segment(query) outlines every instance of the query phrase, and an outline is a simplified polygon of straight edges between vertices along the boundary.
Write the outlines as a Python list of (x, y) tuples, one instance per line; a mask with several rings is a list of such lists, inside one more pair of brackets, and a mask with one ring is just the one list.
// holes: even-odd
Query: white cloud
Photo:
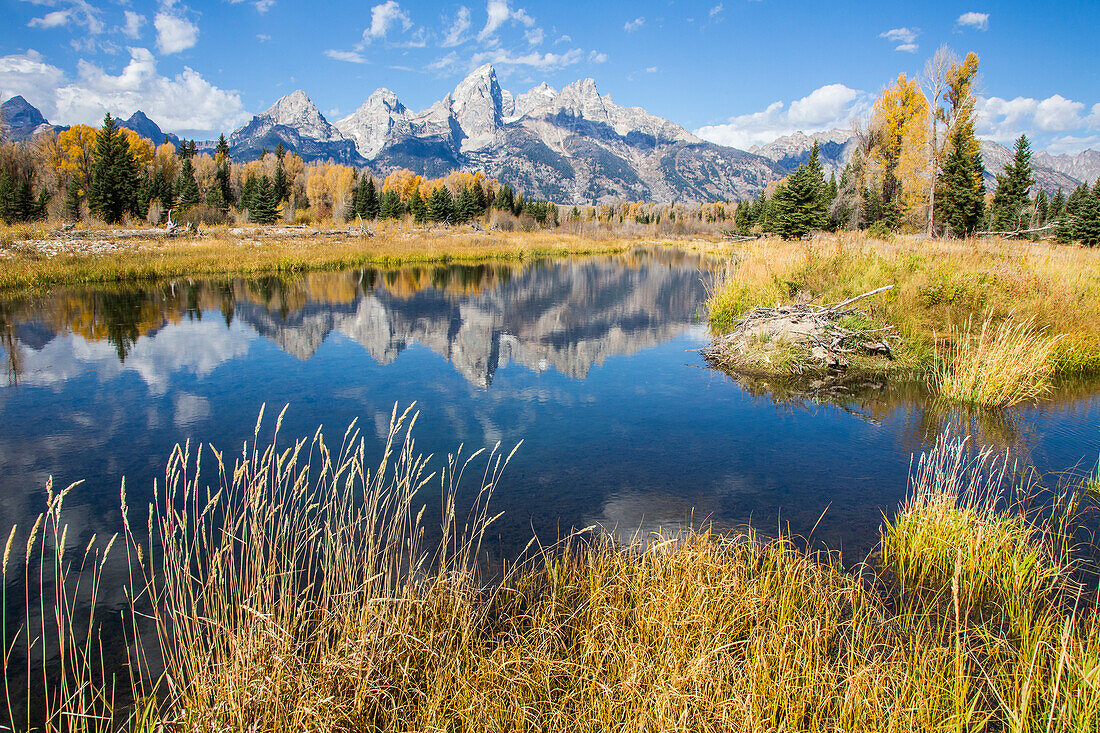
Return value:
[(508, 0), (487, 0), (487, 22), (476, 38), (480, 41), (485, 41), (490, 37), (506, 22), (510, 21), (521, 24), (528, 28), (534, 26), (534, 19), (522, 8), (512, 10), (509, 5)]
[(592, 63), (598, 63), (596, 64), (606, 63), (608, 60), (608, 54), (591, 50), (588, 56), (588, 60)]
[(709, 13), (709, 17), (713, 18), (718, 15), (722, 13), (724, 8), (721, 2), (715, 6), (710, 9)]
[(43, 56), (33, 48), (24, 53), (0, 56), (0, 87), (5, 97), (21, 95), (40, 110), (49, 119), (56, 117), (55, 89), (63, 82), (64, 74), (62, 70), (46, 62)]
[(536, 27), (525, 31), (524, 36), (528, 43), (532, 46), (538, 46), (542, 44), (545, 38), (544, 30), (540, 27)]
[(639, 17), (631, 21), (626, 22), (623, 27), (626, 32), (631, 33), (635, 32), (641, 28), (644, 25), (645, 21), (644, 17)]
[(962, 14), (957, 18), (956, 23), (957, 27), (971, 27), (983, 31), (987, 30), (990, 14), (971, 11)]
[(772, 102), (765, 110), (733, 117), (723, 124), (704, 126), (694, 132), (698, 136), (716, 143), (744, 149), (769, 143), (778, 137), (799, 131), (810, 133), (831, 129), (849, 127), (852, 118), (865, 115), (870, 108), (871, 97), (864, 92), (849, 88), (841, 84), (832, 84), (818, 88), (806, 96), (787, 105), (781, 101)]
[(28, 22), (27, 27), (47, 29), (64, 26), (68, 24), (70, 17), (70, 12), (67, 10), (60, 10), (48, 13), (42, 17), (32, 19)]
[(159, 51), (164, 54), (177, 53), (188, 49), (196, 45), (199, 33), (198, 27), (186, 19), (166, 12), (160, 12), (155, 16), (154, 25), (157, 31), (156, 45)]
[(368, 62), (360, 53), (353, 51), (344, 51), (329, 49), (324, 52), (325, 56), (330, 58), (336, 60), (352, 63), (363, 64)]
[(1094, 106), (1093, 113), (1086, 117), (1081, 116), (1086, 105), (1055, 94), (1043, 100), (1021, 97), (1008, 100), (997, 97), (979, 99), (977, 107), (977, 131), (979, 135), (1001, 142), (1010, 142), (1023, 133), (1033, 138), (1038, 134), (1064, 132), (1086, 128), (1095, 129), (1100, 126), (1100, 117), (1097, 113), (1100, 104)]
[(648, 73), (657, 73), (659, 69), (658, 68), (657, 66), (650, 66), (652, 67), (648, 67), (644, 70)]
[(47, 13), (43, 17), (33, 19), (28, 23), (28, 27), (48, 29), (65, 26), (71, 23), (81, 26), (90, 34), (95, 35), (102, 33), (105, 29), (104, 23), (100, 18), (100, 11), (85, 0), (26, 0), (35, 5), (53, 7), (61, 6), (61, 8)]
[(449, 24), (449, 28), (441, 45), (444, 47), (455, 47), (468, 40), (466, 35), (471, 26), (471, 14), (469, 8), (465, 6), (460, 6), (454, 18)]
[(920, 28), (901, 27), (888, 30), (879, 34), (879, 38), (884, 38), (899, 45), (895, 46), (895, 50), (904, 52), (915, 53), (919, 47), (915, 42), (920, 33)]
[(905, 43), (913, 43), (921, 30), (913, 28), (901, 27), (888, 30), (880, 34), (880, 37), (894, 42)]
[(140, 37), (142, 27), (146, 22), (146, 18), (135, 12), (127, 10), (125, 13), (125, 23), (121, 30), (123, 34), (132, 39), (136, 39)]
[(517, 54), (501, 49), (495, 49), (487, 51), (480, 52), (473, 55), (469, 63), (470, 68), (475, 68), (485, 63), (491, 63), (497, 68), (498, 72), (506, 73), (518, 67), (528, 67), (545, 71), (573, 65), (581, 61), (585, 57), (582, 49), (571, 49), (561, 54), (553, 53), (541, 53), (533, 51), (525, 54)]
[(361, 43), (356, 46), (356, 50), (361, 50), (373, 41), (385, 39), (388, 33), (398, 25), (406, 31), (412, 27), (412, 21), (396, 0), (388, 0), (371, 8), (371, 24), (363, 31)]
[(166, 129), (175, 131), (212, 132), (232, 129), (248, 119), (239, 96), (236, 92), (221, 89), (205, 80), (199, 73), (188, 67), (174, 76), (168, 77), (157, 74), (155, 56), (146, 48), (130, 48), (131, 59), (118, 75), (112, 75), (94, 64), (80, 60), (76, 80), (67, 80), (62, 70), (46, 62), (36, 51), (0, 57), (0, 87), (12, 94), (21, 94), (41, 110), (51, 122), (66, 124), (84, 123), (98, 125), (106, 112), (126, 117), (139, 108)]
[(267, 42), (271, 40), (271, 35), (261, 33), (256, 35), (256, 38), (262, 43)]

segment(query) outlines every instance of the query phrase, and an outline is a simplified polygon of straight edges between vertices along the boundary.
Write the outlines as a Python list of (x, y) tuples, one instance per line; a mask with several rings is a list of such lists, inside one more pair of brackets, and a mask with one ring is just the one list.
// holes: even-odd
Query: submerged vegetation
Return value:
[[(5, 590), (20, 573), (60, 611), (40, 613), (28, 600), (22, 624), (4, 626), (7, 695), (14, 726), (52, 730), (180, 729), (185, 730), (724, 730), (998, 730), (1095, 731), (1100, 729), (1100, 632), (1094, 570), (1073, 538), (1088, 500), (1073, 491), (1057, 499), (1055, 512), (1029, 513), (1002, 498), (1011, 473), (1003, 461), (946, 437), (914, 467), (909, 501), (884, 526), (878, 551), (866, 562), (847, 569), (839, 555), (801, 551), (793, 538), (715, 534), (701, 529), (624, 544), (581, 532), (497, 572), (485, 573), (480, 545), (494, 518), (487, 505), (508, 458), (494, 452), (465, 489), (475, 456), (447, 460), (439, 522), (425, 516), (419, 492), (437, 481), (410, 436), (416, 415), (395, 412), (385, 452), (373, 469), (354, 424), (335, 449), (318, 433), (283, 446), (275, 437), (264, 447), (261, 426), (232, 465), (220, 451), (178, 447), (148, 515), (122, 500), (123, 527), (115, 538), (93, 538), (86, 548), (67, 548), (62, 505), (71, 488), (48, 495), (49, 506), (26, 540), (13, 529), (4, 556)], [(128, 664), (116, 672), (102, 666), (101, 621), (88, 615), (109, 562), (123, 565)], [(61, 673), (43, 677), (42, 660), (60, 659)], [(16, 714), (47, 705), (45, 720)]]
[(870, 327), (896, 326), (900, 339), (893, 360), (882, 367), (887, 374), (931, 379), (947, 397), (982, 404), (1005, 404), (1042, 395), (1051, 379), (1100, 371), (1100, 252), (1084, 248), (1018, 243), (1002, 240), (930, 240), (896, 237), (886, 242), (857, 234), (841, 234), (803, 242), (759, 240), (735, 247), (732, 264), (715, 280), (707, 303), (712, 332), (726, 334), (751, 308), (790, 302), (834, 302), (889, 285), (895, 286), (869, 302)]

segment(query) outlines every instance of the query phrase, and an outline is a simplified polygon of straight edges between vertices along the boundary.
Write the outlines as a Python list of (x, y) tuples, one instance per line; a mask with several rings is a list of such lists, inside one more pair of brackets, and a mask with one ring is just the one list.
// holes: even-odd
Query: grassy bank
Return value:
[[(6, 577), (26, 560), (37, 583), (39, 567), (57, 568), (70, 583), (45, 586), (69, 612), (55, 630), (49, 614), (27, 613), (26, 627), (4, 629), (8, 656), (22, 637), (35, 657), (44, 639), (55, 638), (67, 673), (44, 694), (52, 703), (52, 730), (153, 729), (158, 723), (182, 730), (773, 731), (1100, 730), (1100, 627), (1095, 592), (1077, 583), (1087, 569), (1072, 539), (1081, 500), (1068, 494), (1044, 520), (1013, 511), (999, 499), (1005, 464), (945, 439), (914, 468), (909, 501), (885, 527), (874, 559), (850, 572), (835, 555), (804, 553), (791, 539), (692, 532), (624, 547), (590, 534), (538, 551), (494, 581), (477, 572), (481, 541), (493, 523), (487, 503), (507, 458), (451, 459), (442, 481), (444, 508), (439, 519), (424, 517), (416, 492), (438, 484), (414, 449), (409, 414), (391, 430), (390, 449), (372, 465), (354, 428), (330, 451), (321, 435), (264, 449), (260, 428), (232, 466), (217, 452), (200, 480), (199, 454), (176, 450), (150, 513), (122, 506), (130, 522), (116, 539), (102, 538), (65, 555), (64, 492), (55, 494), (24, 555), (22, 537), (4, 553)], [(168, 671), (132, 677), (137, 706), (116, 704), (126, 673), (114, 688), (97, 667), (96, 640), (73, 602), (77, 581), (95, 585), (113, 547), (129, 569), (128, 647), (134, 672), (160, 657)], [(427, 544), (422, 531), (438, 521), (444, 539)], [(468, 520), (452, 499), (461, 495), (472, 505)], [(24, 671), (6, 655), (9, 683)], [(42, 675), (28, 665), (33, 690)]]
[[(712, 331), (719, 334), (729, 331), (743, 312), (757, 306), (772, 306), (802, 299), (832, 303), (891, 284), (894, 288), (863, 304), (870, 307), (873, 325), (897, 326), (900, 340), (890, 372), (923, 376), (935, 371), (941, 381), (957, 384), (957, 397), (999, 393), (1003, 367), (1027, 359), (1053, 376), (1100, 372), (1100, 251), (1077, 247), (992, 240), (928, 240), (899, 237), (886, 242), (850, 232), (805, 242), (763, 240), (732, 247), (732, 262), (713, 289), (708, 304)], [(965, 361), (936, 361), (937, 346), (942, 356), (959, 349)], [(991, 362), (975, 361), (988, 356)]]
[(164, 237), (152, 228), (147, 236), (116, 238), (117, 231), (103, 226), (82, 231), (79, 237), (55, 236), (55, 231), (27, 226), (0, 229), (0, 292), (39, 290), (53, 285), (148, 281), (171, 277), (240, 276), (340, 269), (361, 266), (393, 267), (401, 264), (530, 259), (551, 256), (621, 252), (639, 243), (635, 239), (606, 237), (592, 238), (554, 232), (477, 232), (467, 227), (430, 230), (382, 224), (375, 227), (373, 236), (343, 232), (328, 232), (312, 236), (285, 236), (261, 227), (247, 227), (235, 232), (226, 227), (214, 227), (197, 236)]

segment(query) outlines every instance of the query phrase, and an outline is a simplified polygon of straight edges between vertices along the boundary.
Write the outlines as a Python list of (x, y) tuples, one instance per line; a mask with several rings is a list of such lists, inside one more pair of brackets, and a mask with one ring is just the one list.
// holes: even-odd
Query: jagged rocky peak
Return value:
[(410, 115), (408, 110), (393, 91), (386, 88), (381, 88), (374, 91), (356, 111), (335, 123), (336, 128), (345, 136), (354, 142), (359, 153), (367, 158), (371, 158), (378, 154), (390, 139), (391, 132), (395, 127), (407, 121)]
[(543, 81), (537, 86), (515, 97), (513, 107), (513, 115), (518, 118), (523, 116), (540, 107), (549, 104), (558, 96), (558, 91)]
[(466, 137), (461, 145), (464, 150), (480, 149), (491, 143), (497, 130), (502, 126), (505, 113), (503, 92), (499, 84), (495, 70), (491, 64), (484, 64), (476, 69), (458, 84), (451, 96), (451, 111)]
[(331, 127), (320, 111), (304, 91), (300, 89), (282, 97), (277, 102), (258, 116), (267, 118), (275, 124), (283, 125), (296, 128), (308, 135), (316, 137), (318, 133), (325, 133)]

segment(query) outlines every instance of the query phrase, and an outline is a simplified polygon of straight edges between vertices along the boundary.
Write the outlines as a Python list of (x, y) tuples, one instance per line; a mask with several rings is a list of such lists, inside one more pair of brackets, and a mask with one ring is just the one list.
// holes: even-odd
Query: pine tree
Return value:
[(289, 187), (283, 162), (283, 157), (277, 152), (277, 160), (273, 183), (273, 194), (277, 202), (281, 202), (289, 197)]
[(1047, 195), (1045, 189), (1040, 188), (1035, 201), (1035, 227), (1042, 227), (1046, 224), (1049, 213), (1050, 207)]
[(981, 157), (973, 131), (972, 123), (965, 120), (957, 124), (949, 139), (950, 153), (944, 158), (936, 196), (937, 204), (937, 214), (942, 217), (954, 236), (963, 237), (975, 231), (985, 215), (985, 189), (982, 175), (983, 169)]
[(97, 134), (92, 173), (92, 180), (89, 192), (89, 205), (92, 212), (109, 224), (118, 223), (126, 213), (135, 213), (138, 188), (137, 166), (130, 151), (127, 137), (120, 132), (114, 119), (108, 113), (105, 117), (103, 126)]
[(1074, 229), (1075, 239), (1088, 246), (1093, 247), (1100, 245), (1100, 179), (1098, 179), (1089, 195), (1080, 204), (1076, 217), (1076, 225)]
[[(383, 191), (380, 204), (380, 216), (385, 219), (399, 219), (404, 213), (404, 208), (397, 192), (391, 189)], [(419, 193), (414, 194), (419, 199)]]
[(428, 219), (428, 210), (425, 202), (418, 189), (415, 189), (410, 198), (408, 209), (413, 218), (416, 223), (425, 223)]
[(514, 194), (511, 188), (505, 183), (500, 186), (497, 190), (494, 203), (494, 208), (511, 212), (514, 205)]
[(816, 140), (807, 163), (801, 165), (788, 177), (786, 185), (776, 190), (773, 200), (775, 219), (775, 230), (783, 239), (795, 239), (800, 238), (811, 230), (824, 228), (827, 223), (827, 190)]
[(993, 213), (993, 227), (1000, 231), (1015, 231), (1021, 228), (1021, 215), (1028, 202), (1028, 191), (1035, 181), (1032, 175), (1031, 160), (1032, 155), (1026, 135), (1022, 135), (1016, 140), (1013, 161), (1006, 165), (1002, 173), (996, 176), (997, 183), (992, 203)]
[(250, 173), (245, 180), (242, 186), (240, 201), (241, 208), (245, 210), (251, 210), (253, 206), (260, 180), (256, 177), (254, 173)]
[(435, 222), (445, 222), (449, 223), (453, 222), (455, 217), (454, 206), (454, 200), (449, 190), (444, 186), (438, 186), (432, 190), (427, 202), (427, 209), (429, 219)]
[(254, 223), (261, 224), (271, 224), (276, 221), (278, 214), (278, 203), (275, 198), (274, 184), (265, 174), (261, 178), (252, 197), (252, 205), (249, 211), (249, 220)]
[(176, 187), (179, 195), (178, 206), (182, 212), (201, 203), (202, 199), (201, 194), (195, 180), (192, 161), (190, 155), (184, 158), (182, 165), (178, 183)]
[(67, 221), (74, 222), (79, 221), (82, 215), (80, 191), (76, 181), (71, 178), (67, 181), (66, 191), (65, 208), (65, 217)]
[(217, 166), (214, 187), (219, 188), (219, 194), (216, 198), (220, 199), (222, 211), (227, 211), (229, 206), (233, 203), (233, 195), (230, 172), (231, 157), (228, 145), (223, 133), (219, 138), (215, 151), (215, 162)]
[(366, 219), (372, 220), (378, 218), (379, 212), (379, 202), (375, 183), (372, 176), (368, 174), (366, 176), (366, 183), (362, 185), (364, 187), (362, 216)]

